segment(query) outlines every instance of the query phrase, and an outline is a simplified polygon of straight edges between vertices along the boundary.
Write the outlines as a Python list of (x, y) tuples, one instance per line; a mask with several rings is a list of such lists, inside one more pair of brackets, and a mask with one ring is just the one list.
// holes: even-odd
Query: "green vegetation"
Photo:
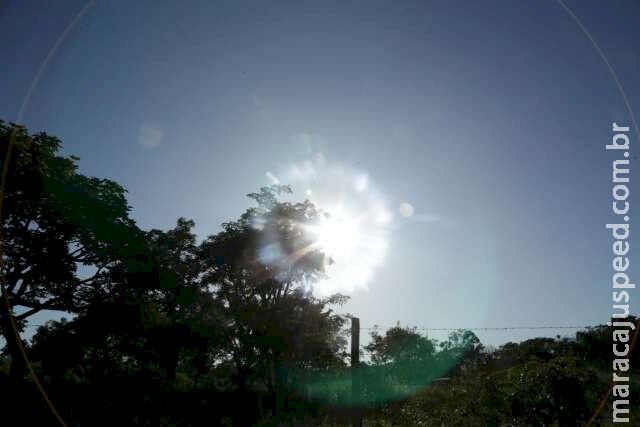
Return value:
[[(368, 425), (581, 425), (591, 416), (611, 378), (611, 330), (605, 326), (578, 333), (574, 339), (535, 339), (518, 344), (508, 343), (495, 350), (485, 349), (471, 331), (456, 331), (441, 343), (401, 326), (374, 332), (356, 372), (362, 386), (358, 402), (352, 401), (346, 320), (333, 311), (347, 300), (342, 295), (318, 299), (308, 289), (323, 273), (327, 258), (311, 248), (303, 229), (322, 214), (310, 202), (294, 203), (280, 201), (279, 195), (290, 192), (287, 186), (271, 186), (249, 195), (256, 203), (237, 220), (223, 224), (220, 232), (197, 243), (192, 221), (180, 217), (172, 230), (141, 230), (130, 217), (124, 188), (112, 181), (80, 175), (75, 157), (59, 157), (60, 141), (45, 134), (29, 135), (26, 129), (0, 122), (0, 148), (6, 154), (10, 139), (14, 141), (3, 204), (3, 291), (13, 308), (0, 304), (0, 325), (5, 344), (0, 362), (0, 396), (4, 425), (55, 425), (56, 420), (40, 395), (15, 339), (13, 321), (21, 332), (33, 314), (45, 309), (73, 313), (70, 320), (52, 321), (40, 327), (30, 343), (23, 342), (35, 371), (54, 406), (69, 425), (93, 426), (132, 425), (347, 425), (355, 404)], [(638, 395), (638, 352), (632, 356), (632, 395)], [(596, 421), (611, 420), (609, 404)], [(638, 410), (632, 412), (632, 422), (640, 423)]]
[[(609, 387), (612, 375), (612, 328), (603, 325), (576, 334), (575, 338), (537, 338), (518, 343), (507, 343), (496, 349), (486, 349), (481, 346), (466, 345), (467, 351), (442, 380), (433, 382), (410, 396), (390, 404), (384, 404), (368, 412), (372, 420), (382, 413), (378, 425), (445, 425), (546, 426), (585, 425)], [(630, 361), (633, 368), (631, 393), (632, 397), (640, 391), (639, 373), (640, 357), (635, 352)], [(595, 421), (595, 425), (609, 425), (611, 418), (611, 396)], [(638, 425), (640, 414), (636, 408), (631, 409), (630, 425)], [(405, 335), (415, 334), (405, 329)], [(417, 367), (411, 372), (421, 372)]]

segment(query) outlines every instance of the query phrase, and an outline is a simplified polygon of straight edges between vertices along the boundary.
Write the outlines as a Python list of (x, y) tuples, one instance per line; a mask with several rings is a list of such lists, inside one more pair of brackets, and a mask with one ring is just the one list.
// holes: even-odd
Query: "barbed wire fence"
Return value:
[[(400, 326), (421, 331), (455, 331), (459, 330), (482, 331), (496, 331), (519, 330), (533, 330), (556, 329), (570, 329), (574, 330), (587, 329), (598, 327), (593, 325), (546, 325), (544, 326), (516, 326), (494, 327), (422, 327)], [(375, 326), (361, 327), (360, 330), (387, 330), (401, 325), (387, 326), (383, 326), (373, 325)]]

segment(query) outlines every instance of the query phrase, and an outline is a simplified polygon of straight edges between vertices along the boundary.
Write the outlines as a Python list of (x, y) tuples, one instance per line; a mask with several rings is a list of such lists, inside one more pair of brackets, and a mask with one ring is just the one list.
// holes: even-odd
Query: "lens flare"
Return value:
[(338, 292), (348, 294), (359, 288), (366, 289), (377, 271), (383, 264), (388, 246), (393, 215), (386, 205), (384, 197), (375, 187), (369, 175), (342, 164), (330, 162), (317, 155), (315, 159), (292, 164), (280, 174), (281, 181), (290, 185), (296, 194), (304, 194), (322, 213), (319, 223), (306, 227), (306, 231), (314, 242), (313, 247), (324, 253), (327, 259), (326, 269), (326, 277), (313, 285), (313, 292), (319, 295), (327, 295)]
[(357, 218), (344, 213), (342, 209), (328, 209), (326, 214), (322, 216), (320, 223), (316, 226), (311, 226), (306, 229), (316, 238), (315, 246), (332, 260), (336, 258), (343, 259), (350, 256), (356, 252), (356, 244), (359, 237), (358, 223)]

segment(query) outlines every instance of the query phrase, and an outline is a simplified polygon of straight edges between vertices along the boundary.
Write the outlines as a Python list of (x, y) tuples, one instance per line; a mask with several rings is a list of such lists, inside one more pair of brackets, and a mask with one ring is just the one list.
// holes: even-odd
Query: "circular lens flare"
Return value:
[(321, 156), (317, 155), (315, 159), (293, 164), (279, 174), (282, 182), (290, 184), (295, 194), (306, 194), (307, 198), (320, 210), (321, 216), (315, 224), (304, 227), (313, 242), (312, 247), (325, 255), (327, 261), (325, 267), (326, 277), (312, 285), (314, 293), (321, 295), (329, 295), (335, 293), (349, 294), (359, 288), (366, 289), (385, 259), (393, 215), (386, 206), (385, 199), (375, 187), (368, 174), (353, 169), (341, 164), (328, 162)]
[(338, 260), (344, 260), (352, 257), (357, 256), (357, 244), (362, 238), (357, 218), (344, 212), (340, 207), (326, 209), (320, 220), (318, 225), (308, 227), (307, 229), (316, 239), (314, 246), (328, 257), (332, 263)]

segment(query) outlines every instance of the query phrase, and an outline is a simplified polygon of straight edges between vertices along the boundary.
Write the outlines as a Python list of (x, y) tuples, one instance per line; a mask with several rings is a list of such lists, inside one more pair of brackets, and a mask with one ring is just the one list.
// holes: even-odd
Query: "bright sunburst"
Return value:
[(358, 243), (363, 240), (362, 230), (360, 230), (358, 218), (348, 213), (340, 206), (327, 208), (318, 225), (307, 227), (307, 231), (316, 239), (314, 245), (319, 250), (331, 259), (332, 263), (339, 259), (344, 261), (357, 255), (357, 251)]
[(323, 214), (317, 224), (307, 227), (307, 231), (314, 242), (312, 246), (325, 254), (329, 262), (325, 265), (326, 277), (314, 285), (314, 292), (321, 295), (327, 295), (337, 292), (349, 294), (358, 288), (366, 288), (384, 261), (389, 239), (392, 215), (386, 207), (384, 197), (374, 187), (367, 174), (347, 167), (341, 164), (328, 162), (321, 155), (312, 160), (294, 164), (281, 173), (282, 181), (291, 184), (295, 194), (306, 194), (308, 199), (317, 206)]

